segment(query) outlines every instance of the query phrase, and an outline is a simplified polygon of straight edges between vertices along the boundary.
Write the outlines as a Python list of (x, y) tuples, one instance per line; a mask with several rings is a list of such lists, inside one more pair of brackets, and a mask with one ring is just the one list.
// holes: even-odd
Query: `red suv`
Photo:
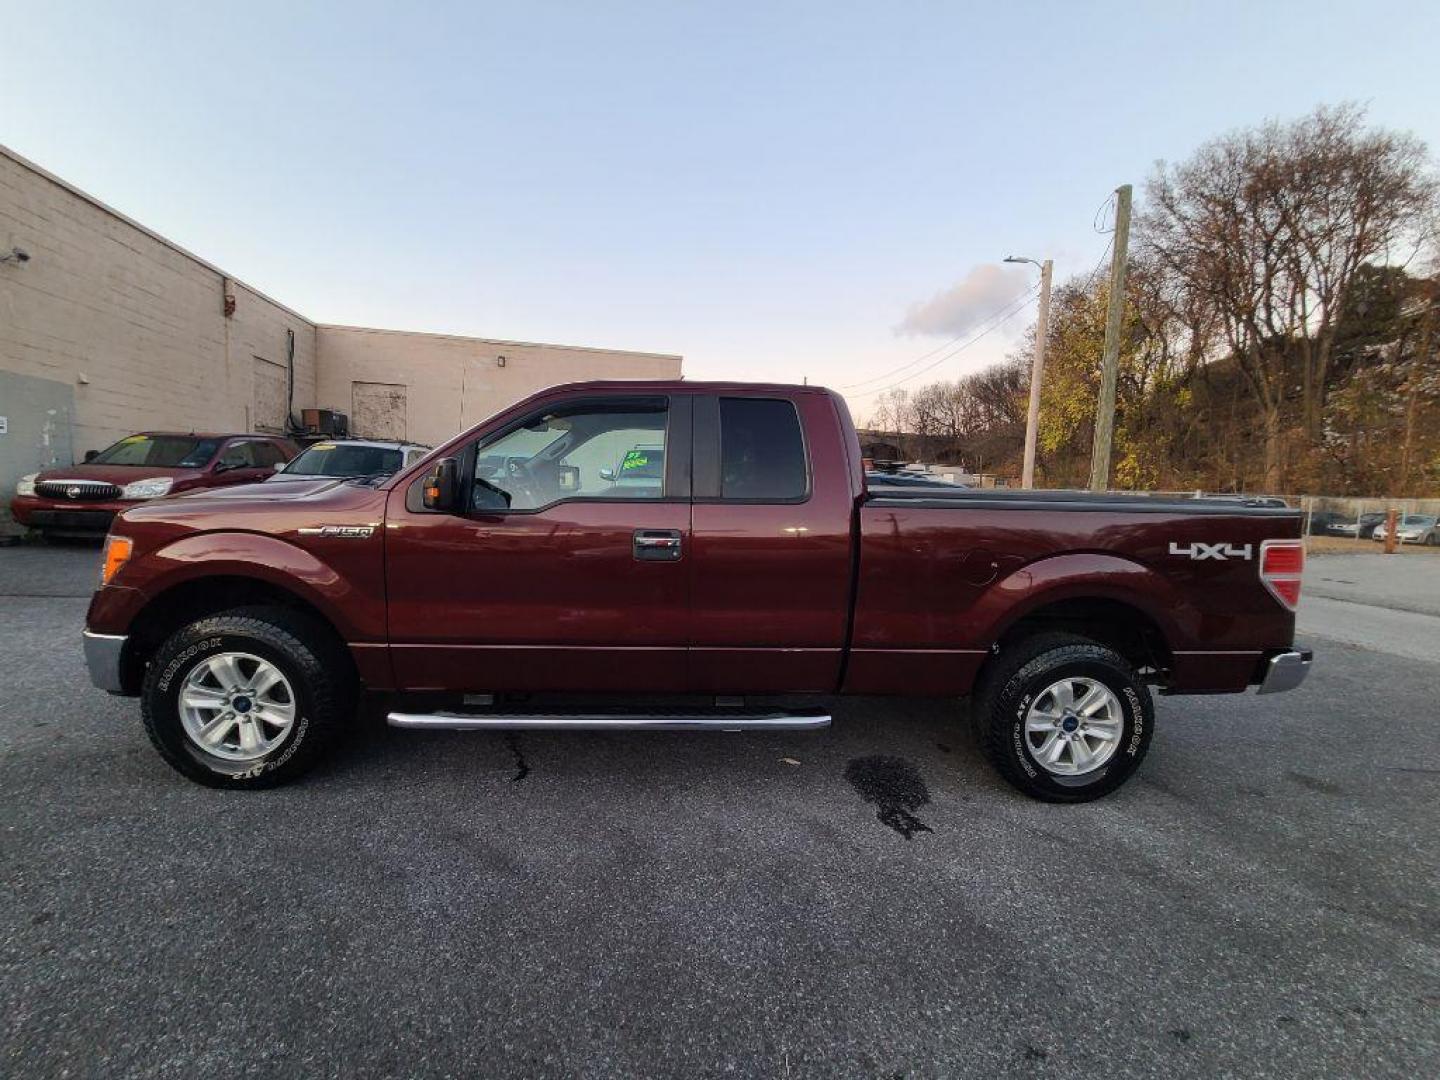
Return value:
[(148, 432), (127, 436), (81, 465), (54, 468), (21, 478), (10, 506), (16, 522), (47, 535), (99, 535), (107, 532), (114, 515), (140, 502), (194, 489), (257, 482), (273, 474), (276, 467), (292, 458), (299, 450), (289, 439), (261, 435)]

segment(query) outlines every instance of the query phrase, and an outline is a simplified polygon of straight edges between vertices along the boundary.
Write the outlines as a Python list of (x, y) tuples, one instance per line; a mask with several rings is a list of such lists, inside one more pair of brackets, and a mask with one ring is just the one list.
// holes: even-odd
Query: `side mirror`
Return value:
[(99, 456), (99, 451), (92, 449), (86, 451), (84, 454), (84, 463), (89, 463)]
[(276, 473), (280, 473), (285, 470), (287, 463), (282, 461), (274, 463), (273, 470)]
[(603, 467), (599, 469), (599, 475), (602, 480), (614, 482), (616, 479), (616, 473), (614, 469), (610, 467)]
[(456, 509), (458, 501), (458, 464), (455, 458), (443, 458), (436, 461), (424, 481), (422, 503), (427, 510), (450, 512)]

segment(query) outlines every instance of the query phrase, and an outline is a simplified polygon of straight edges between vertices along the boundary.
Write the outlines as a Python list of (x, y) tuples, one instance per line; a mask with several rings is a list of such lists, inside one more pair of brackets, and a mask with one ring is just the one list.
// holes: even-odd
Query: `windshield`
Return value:
[(117, 466), (187, 468), (202, 468), (212, 459), (220, 443), (218, 439), (173, 435), (134, 435), (119, 441), (97, 455), (90, 463)]
[(1409, 526), (1428, 527), (1436, 523), (1436, 518), (1431, 516), (1419, 515), (1408, 515), (1403, 519), (1402, 526)]
[(303, 475), (308, 476), (351, 477), (393, 474), (401, 468), (403, 454), (399, 449), (372, 446), (325, 443), (310, 446), (288, 464), (280, 475), (285, 476)]

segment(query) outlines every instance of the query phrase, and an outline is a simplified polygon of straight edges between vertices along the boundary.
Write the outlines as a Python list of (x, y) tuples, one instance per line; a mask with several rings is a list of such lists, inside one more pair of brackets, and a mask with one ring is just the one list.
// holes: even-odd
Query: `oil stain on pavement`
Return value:
[(888, 756), (870, 756), (851, 760), (846, 767), (845, 777), (865, 801), (877, 806), (877, 819), (909, 840), (918, 832), (934, 832), (931, 828), (914, 816), (914, 812), (930, 802), (928, 790), (918, 770), (906, 759)]

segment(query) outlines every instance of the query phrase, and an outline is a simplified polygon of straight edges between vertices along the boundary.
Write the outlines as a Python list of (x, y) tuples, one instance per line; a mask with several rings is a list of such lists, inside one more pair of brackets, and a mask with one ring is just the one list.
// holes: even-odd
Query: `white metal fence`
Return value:
[(1291, 502), (1306, 514), (1306, 535), (1352, 536), (1362, 539), (1370, 539), (1376, 525), (1383, 522), (1389, 510), (1394, 509), (1401, 515), (1440, 515), (1440, 499), (1391, 499), (1371, 497), (1325, 496), (1299, 496)]
[[(1411, 514), (1440, 516), (1440, 498), (1392, 498), (1369, 496), (1279, 495), (1289, 506), (1301, 510), (1305, 516), (1304, 534), (1346, 537), (1369, 538), (1376, 524), (1382, 523), (1388, 511), (1393, 508), (1402, 516)], [(1215, 493), (1187, 491), (1153, 492), (1148, 494), (1185, 498), (1215, 497)], [(1259, 499), (1277, 498), (1252, 492), (1243, 497)], [(1226, 498), (1242, 497), (1226, 494)]]

